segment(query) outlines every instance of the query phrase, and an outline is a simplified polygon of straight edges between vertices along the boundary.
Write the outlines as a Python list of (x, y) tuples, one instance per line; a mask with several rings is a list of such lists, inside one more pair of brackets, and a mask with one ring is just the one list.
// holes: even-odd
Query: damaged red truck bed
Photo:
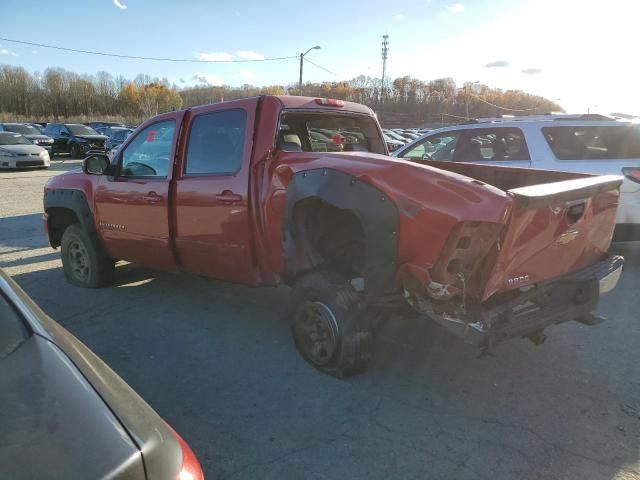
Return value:
[(506, 338), (525, 336), (540, 344), (546, 326), (572, 320), (593, 324), (599, 295), (615, 287), (624, 261), (607, 253), (614, 227), (621, 178), (459, 163), (427, 162), (413, 163), (389, 157), (375, 114), (366, 106), (327, 99), (265, 96), (209, 105), (161, 115), (145, 122), (126, 141), (113, 159), (94, 154), (85, 159), (83, 171), (60, 175), (49, 180), (44, 190), (45, 225), (52, 247), (60, 246), (67, 280), (79, 286), (94, 287), (106, 284), (117, 260), (125, 260), (158, 269), (189, 272), (251, 286), (287, 284), (292, 287), (288, 309), (295, 343), (305, 359), (321, 370), (344, 377), (364, 371), (370, 354), (372, 320), (407, 305), (468, 341), (486, 348)]

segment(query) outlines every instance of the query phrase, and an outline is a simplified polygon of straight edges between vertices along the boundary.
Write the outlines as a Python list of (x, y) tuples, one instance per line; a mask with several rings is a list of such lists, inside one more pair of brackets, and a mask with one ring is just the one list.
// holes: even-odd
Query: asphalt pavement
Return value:
[(340, 380), (321, 374), (306, 364), (295, 350), (283, 311), (288, 292), (286, 288), (250, 289), (182, 274), (164, 274), (123, 263), (117, 265), (116, 282), (112, 287), (95, 290), (80, 289), (65, 282), (58, 251), (49, 248), (41, 224), (43, 186), (48, 177), (80, 165), (79, 160), (55, 160), (49, 170), (0, 171), (0, 263), (51, 317), (70, 330), (116, 371), (186, 439), (202, 463), (207, 479), (562, 479), (640, 479), (640, 317), (639, 313), (640, 243), (615, 244), (611, 251), (626, 256), (626, 268), (617, 289), (603, 297), (598, 312), (609, 320), (592, 328), (574, 322), (547, 329), (548, 341), (538, 348), (526, 339), (502, 343), (490, 356), (477, 358), (476, 352), (436, 326), (419, 320), (389, 320), (378, 333), (369, 372), (354, 379)]

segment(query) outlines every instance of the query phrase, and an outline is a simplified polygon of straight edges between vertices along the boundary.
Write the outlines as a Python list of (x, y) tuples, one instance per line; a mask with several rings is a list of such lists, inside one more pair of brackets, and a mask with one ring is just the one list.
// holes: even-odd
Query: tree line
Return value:
[(385, 81), (384, 86), (379, 78), (360, 76), (349, 81), (313, 83), (305, 83), (300, 93), (297, 84), (258, 87), (247, 84), (239, 87), (198, 85), (180, 89), (165, 79), (155, 78), (142, 74), (132, 80), (102, 72), (92, 75), (82, 75), (59, 68), (50, 68), (41, 73), (32, 74), (21, 67), (0, 65), (0, 114), (3, 120), (57, 121), (62, 120), (119, 119), (136, 123), (159, 113), (191, 106), (258, 95), (303, 95), (348, 100), (368, 105), (376, 111), (382, 123), (391, 126), (411, 126), (429, 123), (459, 123), (468, 117), (487, 117), (505, 114), (537, 114), (562, 111), (560, 106), (544, 98), (516, 90), (504, 90), (468, 83), (460, 87), (450, 78), (425, 81), (407, 76)]

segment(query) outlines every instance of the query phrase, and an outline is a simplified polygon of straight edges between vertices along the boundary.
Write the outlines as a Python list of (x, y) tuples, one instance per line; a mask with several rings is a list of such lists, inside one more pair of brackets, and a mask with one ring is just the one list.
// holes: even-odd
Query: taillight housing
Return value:
[(640, 183), (640, 167), (626, 167), (622, 169), (622, 173), (623, 173), (625, 177), (634, 182), (639, 183)]
[(197, 458), (187, 443), (182, 438), (169, 424), (168, 426), (180, 446), (182, 455), (182, 463), (180, 469), (177, 474), (176, 480), (204, 480), (204, 474)]
[(431, 270), (431, 276), (434, 281), (444, 285), (453, 285), (463, 290), (470, 286), (469, 282), (473, 282), (477, 288), (479, 279), (474, 278), (488, 254), (491, 248), (497, 245), (503, 228), (503, 224), (484, 222), (463, 222), (453, 228), (445, 245), (440, 254), (438, 261)]

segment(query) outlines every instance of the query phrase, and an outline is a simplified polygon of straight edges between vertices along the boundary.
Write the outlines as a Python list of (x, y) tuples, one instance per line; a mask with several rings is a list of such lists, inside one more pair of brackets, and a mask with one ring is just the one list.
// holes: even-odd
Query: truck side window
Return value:
[(243, 109), (232, 110), (208, 113), (196, 116), (191, 123), (187, 146), (185, 170), (185, 175), (223, 175), (234, 174), (240, 169), (242, 162), (245, 138), (245, 131), (247, 115)]
[(173, 135), (175, 128), (175, 120), (168, 120), (152, 124), (137, 134), (133, 141), (125, 148), (122, 154), (122, 159), (120, 175), (126, 177), (166, 177), (167, 173), (172, 145)]

